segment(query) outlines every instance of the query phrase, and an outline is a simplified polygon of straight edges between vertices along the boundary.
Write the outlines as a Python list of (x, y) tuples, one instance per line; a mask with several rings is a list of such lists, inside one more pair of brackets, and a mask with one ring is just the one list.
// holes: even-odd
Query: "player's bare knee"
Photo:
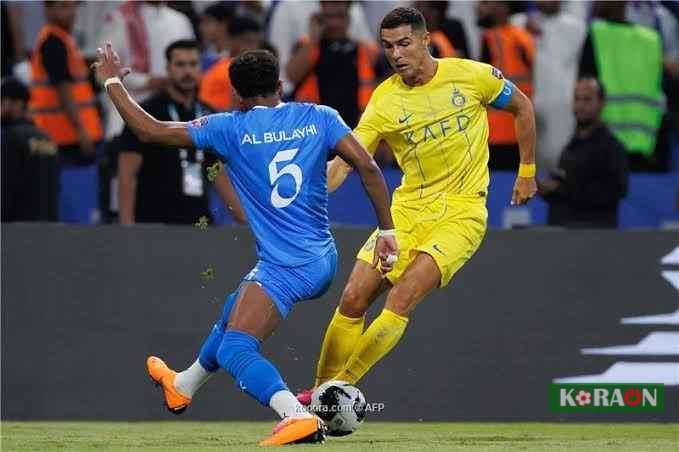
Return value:
[(412, 286), (406, 283), (399, 283), (392, 288), (387, 296), (385, 307), (396, 314), (403, 316), (409, 316), (413, 311), (417, 303), (416, 291)]
[(340, 302), (339, 310), (342, 315), (353, 318), (357, 318), (363, 316), (367, 310), (370, 304), (369, 298), (352, 284), (348, 284), (344, 290)]

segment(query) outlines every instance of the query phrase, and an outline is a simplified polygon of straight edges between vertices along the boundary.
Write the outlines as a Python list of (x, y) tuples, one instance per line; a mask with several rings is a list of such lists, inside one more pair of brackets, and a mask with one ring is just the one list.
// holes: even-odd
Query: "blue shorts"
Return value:
[(295, 303), (306, 300), (310, 300), (321, 297), (328, 290), (335, 276), (337, 263), (337, 249), (333, 246), (326, 254), (311, 262), (297, 267), (288, 267), (261, 261), (256, 264), (252, 271), (243, 278), (243, 282), (257, 282), (271, 298), (278, 309), (282, 318), (286, 318)]

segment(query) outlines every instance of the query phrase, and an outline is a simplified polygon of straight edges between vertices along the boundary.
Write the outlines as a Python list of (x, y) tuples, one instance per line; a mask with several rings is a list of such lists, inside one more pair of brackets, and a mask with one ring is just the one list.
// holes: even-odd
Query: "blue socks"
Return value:
[(198, 359), (202, 367), (209, 372), (215, 372), (221, 367), (233, 377), (241, 389), (260, 402), (263, 406), (268, 406), (272, 395), (279, 391), (288, 389), (276, 368), (260, 354), (260, 340), (249, 334), (235, 330), (227, 330), (228, 320), (238, 295), (238, 290), (227, 297), (221, 318), (213, 327), (201, 348)]
[(214, 325), (211, 332), (202, 345), (198, 358), (201, 365), (207, 372), (215, 372), (220, 368), (217, 358), (217, 352), (222, 342), (231, 312), (235, 304), (237, 298), (238, 290), (229, 295), (226, 300), (223, 310), (222, 316), (218, 322)]
[(235, 380), (241, 389), (260, 402), (263, 406), (268, 406), (272, 396), (277, 392), (283, 390), (288, 390), (276, 368), (259, 353), (260, 345), (259, 340), (250, 334), (235, 330), (227, 330), (224, 334), (222, 343), (217, 353), (218, 364), (227, 371)]

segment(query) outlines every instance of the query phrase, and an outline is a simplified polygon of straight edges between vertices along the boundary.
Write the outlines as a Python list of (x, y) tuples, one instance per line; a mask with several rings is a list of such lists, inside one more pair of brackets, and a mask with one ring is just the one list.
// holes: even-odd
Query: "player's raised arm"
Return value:
[(372, 157), (350, 132), (335, 144), (336, 152), (359, 173), (364, 187), (370, 199), (377, 216), (380, 231), (379, 238), (376, 244), (373, 265), (377, 265), (377, 260), (380, 259), (380, 268), (384, 273), (391, 270), (398, 254), (398, 248), (394, 233), (394, 224), (391, 216), (389, 195), (386, 183), (380, 169)]
[(536, 130), (534, 110), (530, 99), (514, 85), (506, 81), (504, 91), (511, 90), (509, 97), (503, 109), (513, 114), (516, 134), (520, 152), (520, 164), (512, 195), (511, 203), (520, 205), (524, 204), (535, 195), (537, 191), (535, 158)]
[(111, 44), (107, 42), (104, 49), (97, 49), (97, 61), (92, 65), (97, 79), (105, 88), (112, 102), (125, 122), (142, 142), (152, 142), (168, 146), (183, 147), (191, 147), (193, 143), (188, 131), (188, 124), (183, 122), (158, 121), (144, 110), (138, 104), (129, 94), (123, 85), (121, 80), (132, 71), (128, 68), (123, 68), (117, 54), (112, 48)]
[[(370, 155), (374, 155), (376, 149), (381, 139), (380, 126), (385, 122), (385, 118), (380, 115), (372, 97), (365, 110), (362, 114), (359, 123), (354, 130), (354, 136), (361, 144), (362, 149), (366, 149)], [(347, 160), (340, 157), (335, 157), (327, 166), (327, 183), (329, 192), (334, 192), (346, 179), (352, 169)]]

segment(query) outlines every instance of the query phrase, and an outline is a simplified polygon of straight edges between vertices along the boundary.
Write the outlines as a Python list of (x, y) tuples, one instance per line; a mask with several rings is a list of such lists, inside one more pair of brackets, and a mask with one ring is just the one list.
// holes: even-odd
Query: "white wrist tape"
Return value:
[(119, 77), (115, 76), (117, 77), (112, 77), (107, 79), (104, 83), (104, 88), (107, 89), (109, 85), (114, 84), (121, 84), (122, 86), (122, 82)]
[(387, 236), (395, 236), (396, 232), (396, 230), (394, 229), (389, 229), (387, 230), (379, 230), (378, 236), (380, 237)]
[(387, 256), (385, 263), (388, 265), (392, 265), (397, 262), (399, 256), (391, 254)]

